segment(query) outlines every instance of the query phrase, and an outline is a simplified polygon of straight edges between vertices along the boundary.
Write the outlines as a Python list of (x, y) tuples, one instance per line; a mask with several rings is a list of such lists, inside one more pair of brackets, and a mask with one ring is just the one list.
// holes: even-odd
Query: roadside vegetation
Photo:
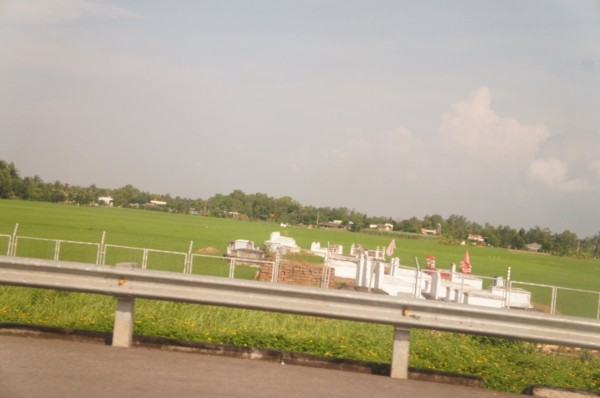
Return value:
[[(134, 334), (190, 341), (274, 349), (311, 354), (332, 358), (354, 359), (388, 364), (391, 360), (393, 329), (388, 326), (272, 313), (157, 301), (137, 300)], [(537, 384), (600, 392), (600, 358), (584, 350), (570, 356), (540, 353), (536, 344), (476, 336), (420, 330), (411, 330), (410, 366), (482, 377), (487, 388), (501, 391), (520, 392), (528, 385)], [(12, 322), (23, 324), (42, 325), (111, 332), (114, 319), (115, 301), (110, 297), (22, 288), (0, 286), (0, 322)]]

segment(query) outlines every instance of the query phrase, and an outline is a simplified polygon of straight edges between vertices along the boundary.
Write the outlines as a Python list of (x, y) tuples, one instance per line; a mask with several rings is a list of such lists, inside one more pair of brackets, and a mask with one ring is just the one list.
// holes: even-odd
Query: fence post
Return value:
[(384, 273), (384, 269), (385, 267), (383, 262), (377, 261), (374, 270), (375, 279), (374, 282), (374, 288), (379, 289), (382, 282), (383, 277)]
[(551, 312), (550, 312), (553, 316), (556, 312), (557, 298), (557, 287), (553, 285), (552, 289), (551, 308)]
[(12, 257), (16, 256), (17, 235), (17, 233), (19, 225), (20, 224), (16, 223), (12, 236), (10, 240), (9, 247), (8, 252), (9, 250), (8, 256), (12, 256)]
[(149, 250), (147, 249), (143, 249), (142, 270), (143, 269), (147, 269), (148, 255)]
[(184, 273), (192, 274), (192, 269), (193, 255), (192, 251), (193, 247), (193, 241), (190, 241), (189, 249), (186, 257), (184, 269)]
[(409, 354), (410, 342), (410, 329), (406, 329), (395, 325), (394, 332), (394, 337), (392, 357), (391, 368), (391, 378), (407, 379), (408, 377)]
[(234, 279), (235, 271), (235, 265), (236, 261), (235, 257), (231, 257), (230, 259), (229, 276), (230, 279)]
[(59, 261), (60, 254), (60, 250), (61, 242), (62, 241), (58, 240), (55, 243), (55, 250), (54, 257), (54, 261)]
[(505, 308), (510, 308), (510, 295), (512, 288), (511, 271), (511, 267), (508, 267), (507, 274), (507, 279), (505, 288), (504, 293), (504, 304)]
[(105, 262), (105, 243), (106, 231), (104, 231), (103, 230), (100, 244), (98, 248), (97, 258), (95, 263), (99, 265), (102, 264), (102, 266)]
[(413, 297), (416, 298), (420, 297), (421, 278), (419, 265), (417, 260), (415, 271), (415, 283), (413, 291)]
[(320, 286), (322, 288), (328, 288), (329, 282), (328, 274), (329, 270), (329, 258), (330, 252), (329, 247), (328, 247), (325, 253), (325, 255), (323, 263), (323, 269), (321, 277)]
[(464, 298), (463, 294), (464, 290), (465, 274), (461, 273), (461, 282), (459, 296), (457, 302), (460, 303), (464, 303)]
[(281, 254), (279, 250), (277, 250), (275, 254), (275, 259), (272, 265), (272, 273), (271, 282), (274, 283), (278, 283), (279, 279), (280, 266), (281, 258)]
[(364, 280), (363, 273), (365, 266), (365, 260), (364, 255), (362, 252), (358, 257), (357, 262), (356, 273), (355, 284), (358, 288), (364, 286), (363, 283)]

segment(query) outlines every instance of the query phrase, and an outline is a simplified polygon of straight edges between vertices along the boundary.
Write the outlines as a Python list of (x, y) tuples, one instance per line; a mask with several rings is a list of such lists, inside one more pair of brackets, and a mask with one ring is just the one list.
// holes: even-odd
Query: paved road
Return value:
[(276, 363), (180, 352), (172, 352), (143, 347), (117, 348), (93, 342), (69, 341), (20, 336), (6, 335), (0, 337), (0, 398), (64, 398), (77, 397), (146, 398), (227, 397), (288, 398), (311, 397), (346, 398), (350, 397), (373, 398), (402, 397), (419, 398), (432, 397), (501, 398), (518, 397), (523, 395), (501, 393), (474, 388), (408, 380), (398, 380), (387, 377), (289, 365), (282, 365)]

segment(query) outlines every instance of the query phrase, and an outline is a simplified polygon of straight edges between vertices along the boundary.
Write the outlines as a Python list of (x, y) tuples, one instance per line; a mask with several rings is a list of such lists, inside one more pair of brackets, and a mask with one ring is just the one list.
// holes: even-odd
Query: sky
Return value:
[(177, 0), (165, 2), (138, 0), (0, 0), (0, 159), (15, 163), (22, 177), (38, 175), (45, 181), (114, 189), (129, 184), (152, 193), (203, 199), (240, 189), (247, 194), (261, 192), (273, 197), (290, 196), (306, 206), (346, 207), (369, 215), (403, 219), (435, 214), (465, 216), (469, 221), (529, 229), (538, 226), (558, 233), (568, 230), (583, 238), (600, 233), (600, 0), (457, 0), (453, 1), (349, 0)]

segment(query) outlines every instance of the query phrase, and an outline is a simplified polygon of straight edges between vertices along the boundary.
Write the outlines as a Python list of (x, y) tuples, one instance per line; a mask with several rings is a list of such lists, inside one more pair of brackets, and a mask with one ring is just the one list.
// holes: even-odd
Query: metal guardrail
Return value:
[(486, 335), (555, 344), (600, 349), (600, 321), (583, 318), (561, 316), (507, 309), (502, 310), (445, 302), (375, 295), (365, 293), (266, 283), (262, 282), (137, 269), (126, 266), (113, 267), (89, 264), (14, 257), (0, 256), (0, 284), (110, 295), (118, 299), (113, 332), (113, 345), (127, 347), (131, 344), (136, 298), (183, 302), (341, 319), (391, 325), (395, 327), (391, 377), (407, 378), (410, 328), (428, 329)]

